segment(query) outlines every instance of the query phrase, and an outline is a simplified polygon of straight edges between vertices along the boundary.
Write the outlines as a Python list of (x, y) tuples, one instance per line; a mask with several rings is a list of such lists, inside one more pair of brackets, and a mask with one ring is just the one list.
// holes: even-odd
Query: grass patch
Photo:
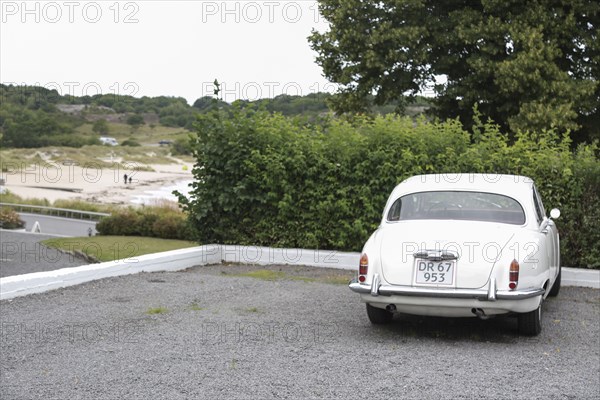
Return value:
[(256, 307), (248, 307), (250, 308), (246, 308), (245, 311), (249, 313), (259, 313), (259, 309)]
[(52, 206), (52, 203), (46, 199), (36, 198), (23, 198), (7, 190), (5, 192), (0, 194), (0, 202), (6, 203), (31, 205), (38, 206)]
[[(10, 148), (0, 150), (0, 155), (3, 172), (23, 169), (36, 164), (42, 167), (56, 168), (56, 164), (61, 167), (66, 163), (81, 166), (90, 166), (94, 168), (121, 169), (132, 169), (133, 164), (137, 170), (152, 171), (148, 164), (170, 164), (177, 163), (180, 157), (175, 160), (171, 155), (171, 148), (167, 146), (156, 146), (159, 140), (165, 139), (174, 141), (176, 138), (187, 137), (187, 133), (182, 132), (181, 129), (167, 129), (167, 131), (154, 132), (150, 135), (114, 135), (120, 143), (129, 138), (139, 142), (142, 146), (120, 146), (88, 145), (77, 148), (58, 146), (51, 146), (32, 149)], [(184, 160), (192, 162), (196, 161), (190, 156), (186, 156)]]
[(221, 271), (223, 275), (239, 277), (247, 277), (269, 281), (284, 280), (284, 279), (309, 283), (315, 282), (339, 285), (344, 285), (348, 284), (351, 278), (349, 276), (341, 275), (329, 275), (321, 277), (311, 277), (294, 275), (281, 271), (276, 271), (260, 269), (243, 273), (229, 274), (225, 271)]
[[(34, 198), (24, 198), (6, 190), (5, 192), (0, 194), (0, 202), (24, 205), (40, 206), (51, 207), (91, 212), (111, 213), (117, 208), (113, 205), (107, 205), (71, 199), (58, 199), (51, 203), (48, 199)], [(44, 210), (33, 210), (34, 213), (45, 214), (58, 215), (58, 216), (66, 214), (65, 212)]]
[(56, 238), (49, 239), (42, 242), (46, 246), (60, 249), (68, 251), (80, 251), (103, 262), (136, 257), (143, 255), (197, 246), (195, 242), (179, 240), (132, 236), (94, 236), (92, 237)]
[(331, 284), (340, 285), (344, 285), (348, 284), (351, 278), (344, 276), (330, 275), (332, 276), (328, 276), (316, 278), (311, 277), (299, 276), (289, 276), (288, 278), (292, 280), (298, 281), (302, 281), (307, 283), (311, 282), (315, 282)]
[(244, 273), (238, 274), (234, 274), (231, 276), (245, 277), (249, 277), (262, 280), (273, 281), (285, 278), (286, 276), (285, 272), (266, 270), (257, 270)]
[(289, 279), (297, 281), (301, 281), (306, 283), (311, 282), (315, 282), (318, 280), (315, 278), (300, 276), (289, 276)]
[(53, 207), (74, 210), (93, 212), (111, 213), (115, 209), (115, 205), (107, 205), (95, 203), (92, 203), (80, 200), (66, 199), (56, 199), (52, 204)]
[(159, 314), (163, 314), (168, 312), (168, 309), (164, 307), (158, 307), (154, 308), (149, 308), (146, 312), (146, 314), (151, 315)]
[(321, 281), (325, 283), (339, 285), (347, 285), (352, 278), (346, 277), (348, 276), (330, 275), (332, 276), (327, 276), (322, 279)]
[[(109, 132), (104, 136), (114, 137), (120, 142), (128, 138), (132, 137), (141, 143), (153, 144), (162, 139), (173, 140), (178, 137), (186, 135), (187, 133), (184, 128), (178, 127), (168, 127), (157, 124), (152, 128), (149, 123), (142, 125), (135, 129), (132, 129), (131, 125), (119, 122), (108, 122)], [(93, 123), (87, 123), (80, 126), (75, 129), (76, 132), (84, 135), (101, 136), (92, 131)]]
[(200, 311), (204, 310), (204, 308), (199, 306), (197, 303), (192, 303), (188, 308), (189, 310), (194, 311)]

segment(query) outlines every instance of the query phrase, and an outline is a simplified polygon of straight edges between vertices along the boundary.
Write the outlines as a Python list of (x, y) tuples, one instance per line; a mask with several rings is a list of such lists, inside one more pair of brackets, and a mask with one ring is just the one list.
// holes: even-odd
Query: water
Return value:
[(178, 202), (178, 198), (171, 193), (175, 190), (179, 191), (182, 195), (188, 196), (191, 189), (192, 188), (187, 185), (193, 182), (193, 180), (184, 180), (175, 183), (174, 185), (166, 186), (158, 190), (150, 190), (143, 192), (146, 194), (142, 195), (135, 196), (131, 203), (135, 204), (152, 205), (158, 201), (165, 200)]

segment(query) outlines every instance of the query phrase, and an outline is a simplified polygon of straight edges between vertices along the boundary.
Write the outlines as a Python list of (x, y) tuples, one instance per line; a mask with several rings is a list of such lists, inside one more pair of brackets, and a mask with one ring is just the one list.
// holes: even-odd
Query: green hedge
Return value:
[(113, 211), (110, 217), (103, 218), (95, 227), (100, 235), (131, 236), (135, 236), (154, 237), (166, 239), (194, 240), (194, 230), (190, 228), (187, 216), (179, 210), (166, 206), (156, 206), (154, 207), (130, 208)]
[(533, 134), (519, 134), (512, 144), (493, 124), (477, 124), (472, 133), (465, 131), (457, 120), (435, 123), (391, 116), (357, 119), (351, 123), (334, 118), (323, 126), (306, 126), (294, 119), (249, 109), (234, 108), (201, 116), (196, 124), (197, 138), (193, 146), (197, 163), (193, 172), (196, 183), (189, 199), (179, 197), (202, 243), (245, 244), (358, 251), (378, 224), (389, 192), (402, 180), (415, 174), (432, 173), (478, 172), (520, 174), (532, 177), (540, 189), (547, 209), (559, 207), (563, 214), (557, 223), (561, 232), (563, 265), (600, 267), (600, 238), (595, 223), (600, 220), (600, 166), (595, 145), (585, 145), (572, 152), (569, 136), (558, 136), (552, 131)]

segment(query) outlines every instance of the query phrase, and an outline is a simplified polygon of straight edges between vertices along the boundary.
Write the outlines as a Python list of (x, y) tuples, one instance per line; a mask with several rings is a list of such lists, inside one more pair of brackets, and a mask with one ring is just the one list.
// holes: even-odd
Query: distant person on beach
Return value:
[(127, 174), (124, 174), (124, 183), (127, 184), (128, 178)]
[(132, 184), (132, 178), (130, 175), (129, 180), (129, 184)]

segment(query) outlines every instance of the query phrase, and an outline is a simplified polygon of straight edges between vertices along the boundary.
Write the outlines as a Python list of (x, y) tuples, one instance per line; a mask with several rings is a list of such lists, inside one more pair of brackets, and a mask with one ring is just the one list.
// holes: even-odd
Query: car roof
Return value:
[(514, 198), (522, 203), (526, 203), (531, 197), (531, 192), (533, 184), (533, 180), (529, 177), (517, 175), (493, 174), (455, 173), (449, 173), (445, 174), (429, 174), (413, 176), (400, 183), (393, 191), (391, 197), (397, 198), (406, 194), (427, 191), (478, 191), (490, 193), (495, 193), (508, 196)]

